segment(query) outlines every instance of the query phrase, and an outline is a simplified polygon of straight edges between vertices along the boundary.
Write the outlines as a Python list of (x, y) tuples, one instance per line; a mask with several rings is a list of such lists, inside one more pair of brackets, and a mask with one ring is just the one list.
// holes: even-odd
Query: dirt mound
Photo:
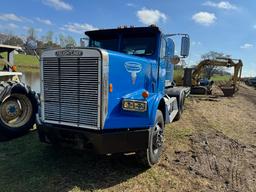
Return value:
[(175, 154), (176, 158), (173, 163), (177, 166), (185, 168), (190, 174), (207, 179), (209, 182), (209, 191), (223, 191), (252, 192), (256, 192), (256, 146), (247, 146), (239, 144), (238, 142), (234, 140), (229, 138), (221, 133), (214, 130), (213, 130), (197, 134), (190, 137), (191, 146), (191, 150), (186, 152), (176, 151)]

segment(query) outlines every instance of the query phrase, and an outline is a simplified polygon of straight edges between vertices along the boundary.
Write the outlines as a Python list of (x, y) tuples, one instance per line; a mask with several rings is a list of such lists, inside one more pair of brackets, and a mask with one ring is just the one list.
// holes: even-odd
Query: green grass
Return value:
[(174, 69), (174, 79), (176, 82), (178, 86), (182, 85), (183, 81), (182, 80), (184, 74), (184, 70), (182, 69)]
[(126, 181), (145, 171), (142, 167), (138, 167), (137, 163), (134, 156), (126, 157), (100, 156), (80, 151), (76, 151), (72, 149), (59, 149), (40, 143), (36, 132), (33, 132), (25, 136), (11, 141), (0, 143), (0, 191), (16, 192), (17, 191), (21, 192), (48, 191), (88, 191), (105, 189)]
[(226, 75), (218, 75), (216, 74), (212, 76), (211, 79), (212, 80), (216, 82), (219, 81), (229, 81), (231, 77), (232, 76)]
[(35, 56), (27, 55), (17, 54), (19, 55), (15, 55), (15, 62), (17, 66), (22, 66), (31, 67), (38, 68), (39, 66), (39, 61)]
[[(177, 83), (177, 85), (182, 85), (182, 79), (184, 74), (184, 70), (182, 69), (175, 69), (174, 72), (174, 79)], [(214, 82), (223, 81), (229, 81), (231, 77), (230, 75), (222, 75), (214, 74), (211, 78), (211, 80), (216, 81)]]

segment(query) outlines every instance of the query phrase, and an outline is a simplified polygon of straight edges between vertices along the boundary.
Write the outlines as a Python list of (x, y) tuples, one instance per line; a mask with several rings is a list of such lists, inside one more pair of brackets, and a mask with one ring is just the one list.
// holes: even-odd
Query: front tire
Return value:
[(159, 110), (157, 110), (155, 122), (154, 127), (153, 127), (149, 129), (149, 133), (148, 148), (142, 151), (139, 151), (137, 154), (139, 158), (139, 160), (144, 166), (148, 168), (151, 167), (159, 162), (162, 151), (163, 145), (163, 141), (164, 121), (162, 112)]

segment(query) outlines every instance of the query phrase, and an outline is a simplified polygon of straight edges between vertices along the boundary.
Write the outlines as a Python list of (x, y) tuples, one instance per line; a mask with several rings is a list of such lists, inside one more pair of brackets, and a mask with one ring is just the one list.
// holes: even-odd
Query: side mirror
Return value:
[(89, 46), (89, 38), (80, 38), (80, 47), (84, 48)]
[(184, 58), (188, 57), (189, 56), (190, 44), (190, 40), (189, 36), (183, 36), (181, 40), (181, 50), (180, 55)]
[(27, 48), (32, 50), (36, 50), (37, 48), (37, 42), (33, 40), (28, 40), (26, 43)]

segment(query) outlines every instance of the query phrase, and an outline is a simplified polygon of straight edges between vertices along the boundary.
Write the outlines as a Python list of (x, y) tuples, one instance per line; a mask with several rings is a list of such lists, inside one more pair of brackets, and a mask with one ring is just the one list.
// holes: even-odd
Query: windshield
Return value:
[(89, 42), (90, 47), (95, 47), (99, 48), (106, 49), (114, 51), (118, 51), (118, 47), (119, 45), (118, 41), (118, 37), (108, 37), (106, 38), (106, 37), (104, 38), (90, 39), (90, 44)]
[(119, 38), (118, 36), (102, 37), (95, 37), (90, 39), (90, 47), (94, 47), (101, 48), (109, 50), (122, 52), (130, 55), (145, 56), (150, 56), (154, 54), (156, 46), (156, 40), (155, 36), (151, 35), (152, 36), (146, 36), (124, 35)]
[(153, 55), (155, 51), (155, 38), (153, 37), (135, 37), (127, 36), (129, 37), (124, 37), (121, 46), (121, 52), (132, 55)]

